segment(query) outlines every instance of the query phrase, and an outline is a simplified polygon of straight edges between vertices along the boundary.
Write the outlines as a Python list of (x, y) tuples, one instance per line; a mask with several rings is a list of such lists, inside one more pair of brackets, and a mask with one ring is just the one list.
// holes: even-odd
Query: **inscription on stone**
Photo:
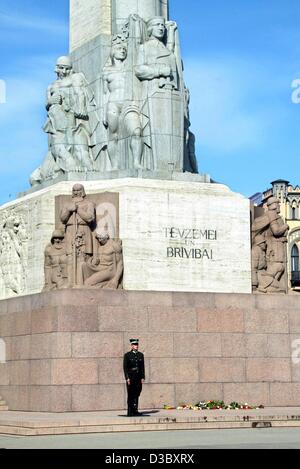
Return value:
[(167, 227), (163, 229), (165, 238), (169, 240), (170, 244), (167, 248), (167, 258), (176, 258), (202, 260), (206, 259), (209, 260), (213, 260), (214, 258), (213, 250), (210, 243), (218, 240), (218, 232), (214, 229), (204, 229)]

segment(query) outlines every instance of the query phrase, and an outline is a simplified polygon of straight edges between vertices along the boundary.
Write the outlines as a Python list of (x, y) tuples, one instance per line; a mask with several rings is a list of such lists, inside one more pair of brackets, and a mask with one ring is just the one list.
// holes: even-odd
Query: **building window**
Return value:
[(291, 258), (291, 262), (292, 272), (299, 272), (299, 250), (296, 244), (295, 243), (292, 249)]
[(291, 214), (292, 215), (291, 218), (293, 220), (297, 220), (298, 216), (297, 218), (297, 209), (296, 207), (292, 207)]

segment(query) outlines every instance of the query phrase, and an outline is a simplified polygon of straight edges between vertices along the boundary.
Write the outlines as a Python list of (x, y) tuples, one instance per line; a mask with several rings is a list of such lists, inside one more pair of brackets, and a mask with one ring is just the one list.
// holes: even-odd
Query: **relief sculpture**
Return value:
[(289, 229), (289, 225), (285, 224), (280, 214), (280, 204), (278, 199), (274, 197), (270, 197), (267, 202), (267, 210), (265, 214), (255, 219), (252, 226), (252, 278), (253, 290), (262, 293), (287, 293), (287, 236)]
[(63, 201), (59, 214), (60, 229), (55, 229), (50, 242), (45, 249), (45, 261), (44, 265), (45, 277), (44, 291), (48, 291), (67, 288), (84, 288), (117, 289), (122, 288), (123, 272), (124, 268), (123, 261), (122, 242), (116, 237), (117, 229), (117, 206), (108, 200), (108, 196), (97, 205), (86, 196), (83, 184), (74, 184), (71, 201)]
[(2, 282), (4, 291), (8, 296), (19, 295), (25, 290), (26, 284), (26, 270), (28, 258), (27, 254), (28, 246), (28, 231), (24, 219), (22, 215), (13, 210), (11, 212), (4, 214), (1, 224), (0, 243), (0, 267), (2, 275)]

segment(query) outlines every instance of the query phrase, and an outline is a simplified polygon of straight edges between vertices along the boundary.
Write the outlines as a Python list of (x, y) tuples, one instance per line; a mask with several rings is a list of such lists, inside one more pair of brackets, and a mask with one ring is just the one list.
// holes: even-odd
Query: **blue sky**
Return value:
[[(228, 185), (234, 190), (248, 196), (267, 188), (272, 180), (280, 178), (288, 179), (294, 184), (300, 184), (299, 158), (300, 154), (300, 105), (292, 102), (292, 81), (300, 78), (300, 0), (170, 0), (171, 18), (177, 21), (180, 29), (182, 51), (185, 64), (185, 77), (191, 93), (191, 107), (192, 127), (197, 139), (197, 152), (200, 171), (209, 173), (215, 180)], [(7, 89), (7, 103), (0, 105), (0, 144), (1, 168), (0, 204), (15, 198), (17, 193), (27, 189), (29, 174), (41, 163), (47, 148), (47, 138), (41, 129), (46, 117), (44, 105), (46, 87), (56, 78), (53, 71), (56, 58), (68, 52), (68, 0), (0, 0), (0, 54), (1, 60), (0, 79), (5, 81)]]

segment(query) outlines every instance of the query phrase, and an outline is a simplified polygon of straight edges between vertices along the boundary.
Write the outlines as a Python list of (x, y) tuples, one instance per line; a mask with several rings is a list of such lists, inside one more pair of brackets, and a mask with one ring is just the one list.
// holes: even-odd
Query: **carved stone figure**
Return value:
[(109, 234), (96, 234), (97, 245), (94, 252), (93, 258), (89, 259), (82, 267), (83, 271), (84, 283), (85, 287), (93, 287), (107, 289), (116, 289), (121, 288), (121, 284), (123, 275), (124, 264), (123, 266), (122, 242), (117, 239), (110, 239)]
[(176, 58), (174, 54), (175, 46), (175, 33), (177, 26), (175, 22), (168, 22), (169, 32), (166, 46), (164, 40), (167, 32), (165, 19), (161, 17), (149, 19), (147, 24), (149, 39), (140, 47), (138, 63), (135, 70), (137, 75), (140, 80), (146, 80), (150, 82), (148, 88), (148, 93), (155, 91), (159, 88), (164, 89), (178, 89), (178, 75)]
[(138, 49), (137, 62), (135, 68), (135, 73), (142, 85), (142, 114), (148, 117), (148, 125), (144, 127), (143, 132), (144, 138), (147, 139), (151, 148), (152, 166), (153, 170), (176, 171), (184, 171), (184, 148), (185, 144), (184, 125), (184, 109), (185, 95), (182, 66), (176, 22), (168, 21), (161, 17), (156, 17), (149, 20), (146, 24), (146, 38), (141, 36), (141, 44)]
[(3, 220), (0, 235), (0, 267), (6, 294), (10, 295), (19, 294), (23, 292), (25, 288), (25, 283), (27, 260), (27, 250), (28, 238), (27, 229), (23, 217), (18, 214), (11, 213)]
[(92, 112), (94, 105), (94, 98), (89, 91), (87, 82), (83, 73), (73, 73), (72, 64), (69, 57), (60, 57), (57, 61), (56, 68), (57, 80), (49, 86), (47, 93), (47, 98), (46, 107), (48, 114), (47, 122), (44, 127), (45, 132), (48, 134), (49, 150), (44, 162), (32, 175), (30, 180), (32, 185), (37, 184), (60, 173), (66, 173), (72, 171), (91, 171), (95, 168), (90, 148), (92, 147), (91, 138), (95, 129), (95, 119), (92, 119)]
[(189, 105), (190, 107), (190, 93), (187, 87), (185, 87), (185, 114), (184, 118), (185, 140), (184, 165), (184, 170), (193, 173), (198, 174), (198, 166), (197, 159), (195, 151), (195, 141), (196, 143), (195, 135), (191, 132), (190, 127), (191, 127), (190, 114)]
[(259, 235), (255, 237), (253, 242), (252, 253), (252, 283), (253, 291), (257, 290), (259, 283), (259, 277), (262, 271), (263, 271), (267, 268), (266, 253), (267, 246), (266, 243), (266, 239), (264, 235)]
[(104, 69), (103, 73), (104, 93), (105, 108), (104, 111), (104, 124), (108, 131), (108, 154), (112, 170), (116, 170), (124, 166), (124, 162), (122, 163), (124, 156), (120, 142), (126, 138), (130, 138), (130, 150), (134, 169), (142, 169), (141, 162), (143, 150), (142, 131), (142, 125), (140, 111), (138, 106), (132, 99), (132, 93), (127, 92), (128, 81), (130, 80), (131, 71), (126, 65), (126, 61), (128, 52), (126, 43), (119, 39), (113, 44), (111, 52), (111, 65), (107, 65)]
[(266, 214), (256, 219), (253, 224), (252, 231), (255, 237), (264, 234), (267, 243), (266, 258), (266, 269), (261, 271), (261, 272), (258, 284), (258, 291), (262, 293), (287, 292), (286, 268), (287, 260), (287, 254), (286, 249), (289, 226), (285, 224), (280, 214), (280, 207), (279, 200), (274, 197), (269, 197), (267, 204), (267, 210)]
[(93, 253), (93, 238), (92, 233), (96, 219), (94, 203), (86, 199), (86, 194), (83, 185), (79, 184), (74, 184), (72, 191), (72, 202), (64, 206), (61, 212), (60, 217), (61, 221), (65, 227), (65, 241), (68, 264), (68, 278), (70, 287), (83, 285), (82, 269), (82, 265)]
[(68, 264), (66, 251), (64, 242), (64, 234), (61, 230), (57, 230), (52, 233), (51, 243), (46, 247), (45, 252), (45, 282), (44, 291), (50, 291), (58, 289), (66, 288), (68, 285)]

